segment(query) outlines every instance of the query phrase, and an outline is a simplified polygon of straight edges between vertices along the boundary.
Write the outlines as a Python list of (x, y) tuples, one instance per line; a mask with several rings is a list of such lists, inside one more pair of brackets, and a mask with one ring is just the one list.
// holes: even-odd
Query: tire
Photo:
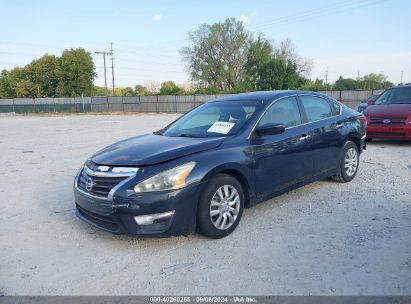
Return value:
[(359, 158), (360, 154), (357, 145), (351, 141), (347, 141), (342, 150), (340, 164), (338, 168), (337, 174), (332, 177), (335, 181), (343, 183), (352, 181), (356, 175), (358, 171), (359, 163)]
[(224, 174), (217, 174), (209, 181), (202, 193), (197, 210), (197, 228), (200, 233), (210, 238), (218, 239), (227, 236), (233, 232), (239, 224), (244, 208), (244, 191), (239, 181), (230, 175)]

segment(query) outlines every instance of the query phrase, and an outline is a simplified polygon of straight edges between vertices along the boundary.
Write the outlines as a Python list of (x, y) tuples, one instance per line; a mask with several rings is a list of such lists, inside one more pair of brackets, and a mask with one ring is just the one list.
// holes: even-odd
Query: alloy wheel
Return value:
[(222, 230), (228, 229), (230, 227), (234, 224), (238, 216), (240, 209), (240, 196), (236, 188), (231, 185), (223, 185), (215, 192), (212, 198), (210, 205), (210, 217), (211, 221), (216, 228)]
[(349, 148), (345, 156), (345, 171), (347, 175), (351, 177), (352, 176), (354, 175), (357, 169), (358, 165), (358, 155), (357, 151), (353, 148)]

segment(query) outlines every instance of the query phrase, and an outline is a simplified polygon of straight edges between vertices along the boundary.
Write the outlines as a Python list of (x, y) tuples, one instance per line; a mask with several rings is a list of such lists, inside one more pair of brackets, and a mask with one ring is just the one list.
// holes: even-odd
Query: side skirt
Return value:
[(261, 197), (256, 197), (252, 200), (250, 202), (250, 207), (251, 207), (268, 200), (301, 187), (316, 181), (328, 178), (336, 174), (336, 170), (331, 170), (318, 175), (311, 178), (298, 183), (291, 186), (275, 192)]

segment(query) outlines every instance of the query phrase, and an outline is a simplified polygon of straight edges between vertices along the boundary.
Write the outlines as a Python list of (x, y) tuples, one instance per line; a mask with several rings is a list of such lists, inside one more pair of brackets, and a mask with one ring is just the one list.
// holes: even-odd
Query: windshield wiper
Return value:
[(191, 134), (183, 133), (182, 133), (175, 136), (178, 137), (196, 137)]

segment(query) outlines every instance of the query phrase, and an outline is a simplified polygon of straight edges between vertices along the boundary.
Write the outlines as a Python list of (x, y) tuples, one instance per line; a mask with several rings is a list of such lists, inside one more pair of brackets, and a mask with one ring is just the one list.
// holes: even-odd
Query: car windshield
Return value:
[(381, 95), (379, 94), (377, 95), (373, 95), (368, 98), (365, 102), (372, 101), (376, 102), (374, 101)]
[(240, 101), (225, 101), (211, 102), (200, 106), (186, 114), (165, 128), (155, 133), (155, 134), (174, 137), (207, 137), (226, 136), (233, 135), (243, 128), (256, 112), (257, 107), (261, 106), (259, 101)]
[(410, 87), (406, 87), (391, 89), (384, 92), (375, 102), (376, 105), (397, 104), (411, 104), (411, 85)]

